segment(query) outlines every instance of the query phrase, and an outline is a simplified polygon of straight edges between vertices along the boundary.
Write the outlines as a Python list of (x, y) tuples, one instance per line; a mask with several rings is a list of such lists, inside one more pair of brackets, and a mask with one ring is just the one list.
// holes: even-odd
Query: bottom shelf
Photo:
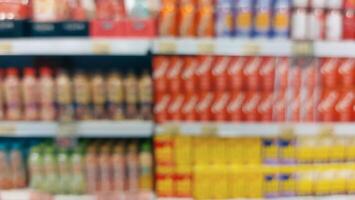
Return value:
[[(331, 196), (313, 197), (292, 197), (274, 198), (268, 198), (265, 200), (354, 200), (355, 198), (355, 196), (351, 195), (333, 195), (335, 196)], [(193, 198), (176, 198), (173, 197), (169, 198), (157, 198), (157, 200), (193, 200)], [(248, 198), (250, 199), (244, 198), (239, 198), (237, 199), (227, 199), (230, 200), (264, 200), (262, 199), (254, 199)]]
[(154, 194), (151, 192), (130, 193), (122, 194), (109, 194), (87, 195), (53, 195), (55, 196), (32, 192), (31, 190), (10, 190), (8, 191), (0, 191), (0, 199), (3, 200), (86, 200), (113, 199), (112, 197), (114, 195), (118, 197), (113, 200), (131, 200), (129, 199), (136, 200), (154, 200), (155, 198)]

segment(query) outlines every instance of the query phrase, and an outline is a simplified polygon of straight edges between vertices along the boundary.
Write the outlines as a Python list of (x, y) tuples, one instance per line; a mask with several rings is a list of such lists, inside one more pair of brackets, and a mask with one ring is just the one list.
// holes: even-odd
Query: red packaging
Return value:
[(171, 98), (170, 95), (161, 95), (156, 98), (156, 103), (154, 109), (155, 121), (158, 123), (163, 123), (167, 121), (168, 121), (169, 117), (168, 116), (168, 108), (170, 101)]
[(336, 110), (337, 114), (339, 117), (339, 121), (344, 122), (350, 122), (354, 120), (353, 111), (352, 109), (354, 104), (355, 95), (353, 90), (351, 89), (350, 89), (341, 93), (340, 97), (336, 105)]
[(342, 59), (342, 60), (338, 70), (341, 82), (343, 88), (349, 88), (347, 89), (354, 87), (355, 83), (354, 78), (355, 80), (355, 59), (351, 58)]
[(232, 121), (237, 122), (243, 121), (243, 114), (242, 107), (244, 104), (246, 97), (245, 93), (243, 92), (233, 92), (231, 95), (231, 97), (229, 103), (227, 107), (228, 118)]
[(187, 92), (189, 94), (193, 93), (197, 91), (197, 82), (196, 71), (198, 67), (198, 62), (196, 58), (194, 57), (186, 57), (185, 60), (184, 68), (182, 73), (183, 85), (185, 91), (183, 92)]
[(157, 35), (156, 30), (156, 20), (153, 18), (143, 18), (145, 19), (137, 18), (129, 18), (124, 20), (125, 24), (126, 34), (126, 36), (133, 37), (137, 37), (152, 38), (156, 36)]
[(327, 122), (332, 122), (337, 121), (338, 118), (337, 115), (335, 108), (337, 103), (340, 96), (339, 92), (336, 90), (324, 90), (318, 106), (318, 109), (320, 121)]
[(110, 37), (116, 37), (121, 36), (121, 37), (126, 35), (126, 25), (125, 21), (121, 19), (119, 20), (107, 20), (95, 19), (90, 22), (90, 35), (96, 37), (103, 37), (101, 36)]
[(290, 93), (286, 94), (290, 96), (286, 97), (290, 100), (287, 105), (288, 110), (287, 113), (287, 120), (293, 122), (300, 122), (301, 120), (301, 106), (303, 101), (302, 100), (302, 96), (301, 89), (297, 89), (295, 88), (292, 90), (288, 92)]
[(199, 100), (199, 99), (198, 95), (190, 95), (185, 97), (185, 101), (183, 106), (182, 111), (184, 121), (196, 121), (198, 120), (197, 111), (197, 107)]
[(164, 93), (168, 91), (168, 87), (167, 74), (169, 67), (170, 61), (169, 57), (161, 56), (155, 56), (153, 62), (153, 73), (154, 87), (155, 94)]
[(302, 98), (303, 101), (301, 109), (301, 121), (310, 122), (315, 122), (317, 119), (317, 114), (316, 116), (317, 111), (317, 107), (319, 98), (319, 93), (318, 89), (314, 88), (312, 89), (310, 89), (305, 92), (305, 98)]
[(213, 102), (211, 110), (212, 110), (213, 119), (216, 121), (228, 121), (228, 117), (227, 108), (230, 97), (229, 93), (227, 92), (222, 92), (216, 94), (214, 102)]
[(253, 57), (249, 59), (249, 60), (243, 71), (243, 73), (246, 79), (246, 86), (247, 90), (252, 91), (258, 91), (260, 88), (260, 82), (261, 80), (259, 72), (260, 69), (262, 64), (262, 59), (259, 57)]
[(311, 61), (313, 62), (308, 66), (304, 68), (302, 68), (302, 76), (301, 74), (302, 82), (302, 87), (306, 87), (307, 89), (309, 88), (313, 88), (317, 86), (318, 84), (318, 80), (317, 76), (318, 72), (317, 69), (317, 65), (315, 61)]
[(261, 82), (262, 86), (261, 86), (263, 91), (272, 91), (274, 90), (275, 76), (275, 62), (274, 58), (269, 57), (265, 57), (262, 62), (262, 66), (260, 70), (260, 74), (262, 83)]
[(244, 79), (243, 70), (246, 64), (247, 58), (245, 57), (233, 57), (230, 63), (230, 65), (227, 72), (227, 77), (229, 81), (229, 88), (233, 91), (239, 91), (243, 89), (244, 87)]
[(323, 40), (325, 37), (325, 17), (326, 17), (324, 9), (313, 9), (309, 15), (308, 27), (309, 31), (308, 32), (308, 39), (315, 40)]
[(321, 74), (322, 86), (328, 89), (332, 89), (336, 88), (339, 82), (338, 70), (340, 62), (338, 61), (341, 61), (337, 58), (324, 58), (321, 62), (320, 70)]
[(207, 92), (212, 90), (212, 70), (213, 60), (214, 60), (212, 56), (202, 56), (200, 57), (199, 58), (199, 66), (196, 72), (199, 85), (199, 90), (203, 92)]
[(345, 0), (344, 4), (344, 8), (346, 9), (350, 9), (355, 10), (355, 1), (353, 0)]
[(289, 69), (289, 84), (288, 86), (293, 88), (296, 89), (300, 89), (300, 88), (302, 84), (302, 67), (298, 66), (294, 66)]
[(285, 122), (286, 120), (286, 105), (288, 105), (288, 101), (287, 100), (288, 96), (286, 90), (280, 90), (275, 93), (275, 101), (273, 111), (273, 117), (274, 121), (281, 122)]
[(171, 93), (176, 94), (182, 92), (182, 79), (183, 63), (184, 65), (183, 58), (181, 57), (173, 57), (171, 60), (170, 66), (168, 71), (167, 73), (167, 77), (169, 84), (169, 89)]
[(247, 93), (245, 102), (242, 107), (243, 115), (245, 119), (245, 121), (250, 122), (255, 122), (260, 121), (260, 116), (258, 110), (258, 106), (261, 101), (262, 98), (260, 92), (251, 91)]
[(171, 98), (168, 108), (168, 114), (169, 120), (174, 121), (179, 121), (183, 120), (183, 116), (182, 111), (184, 100), (184, 96), (182, 95), (176, 95)]
[(271, 122), (273, 119), (273, 113), (274, 97), (274, 93), (271, 91), (267, 91), (269, 92), (264, 92), (262, 95), (260, 103), (258, 106), (258, 111), (260, 115), (260, 120), (263, 122)]
[(344, 12), (343, 21), (343, 39), (349, 40), (354, 39), (355, 39), (355, 8), (353, 9), (349, 9)]
[(283, 57), (277, 59), (277, 67), (275, 80), (276, 84), (276, 88), (280, 90), (284, 90), (287, 88), (288, 84), (288, 75), (290, 66), (290, 62), (289, 58)]
[(222, 56), (216, 58), (214, 66), (212, 72), (213, 79), (215, 84), (214, 85), (216, 90), (219, 91), (226, 91), (228, 88), (227, 72), (231, 59), (230, 57)]
[(210, 121), (212, 120), (212, 116), (211, 109), (213, 103), (214, 97), (213, 93), (209, 92), (206, 92), (201, 94), (197, 105), (197, 109), (198, 117), (200, 121)]

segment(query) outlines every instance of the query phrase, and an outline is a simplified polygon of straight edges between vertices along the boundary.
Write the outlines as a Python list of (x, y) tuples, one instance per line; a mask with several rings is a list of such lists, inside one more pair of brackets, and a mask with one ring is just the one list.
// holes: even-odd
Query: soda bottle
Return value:
[(57, 76), (55, 81), (56, 87), (56, 103), (57, 101), (59, 111), (58, 112), (58, 120), (61, 121), (72, 121), (74, 116), (74, 112), (72, 104), (73, 98), (72, 91), (73, 93), (72, 83), (66, 71), (64, 70), (60, 70)]
[(22, 85), (22, 90), (24, 105), (24, 116), (25, 120), (34, 120), (38, 119), (38, 93), (37, 95), (38, 89), (37, 84), (36, 73), (34, 69), (30, 67), (26, 67), (24, 71), (24, 75)]
[(258, 0), (255, 8), (256, 9), (254, 19), (254, 32), (256, 37), (267, 37), (270, 35), (271, 27), (271, 20), (272, 16), (271, 9), (272, 3), (271, 5), (271, 0)]
[(58, 188), (58, 192), (61, 194), (69, 194), (71, 189), (70, 186), (72, 179), (70, 167), (70, 158), (67, 150), (63, 149), (60, 149), (58, 155), (58, 162), (59, 176)]
[(109, 144), (105, 144), (101, 147), (99, 155), (100, 176), (100, 186), (101, 192), (108, 192), (112, 190), (112, 166), (111, 151), (111, 147)]
[(115, 145), (114, 150), (112, 157), (113, 167), (113, 187), (114, 191), (122, 192), (125, 190), (126, 186), (126, 162), (124, 145), (123, 143), (119, 143)]
[(131, 192), (137, 191), (139, 188), (139, 177), (138, 173), (139, 169), (138, 147), (136, 142), (131, 142), (128, 147), (127, 158), (127, 169), (128, 181), (127, 190)]
[(54, 194), (58, 192), (57, 184), (59, 180), (58, 171), (57, 167), (58, 167), (57, 159), (55, 155), (55, 148), (50, 145), (48, 145), (45, 149), (43, 156), (43, 166), (45, 175), (44, 184), (46, 193), (47, 192), (51, 194)]
[(107, 86), (108, 114), (110, 119), (116, 120), (120, 120), (124, 119), (124, 90), (123, 81), (120, 74), (115, 71), (112, 71), (108, 77), (107, 82)]
[(276, 0), (274, 10), (273, 17), (273, 21), (272, 25), (273, 29), (273, 36), (277, 38), (288, 38), (289, 34), (290, 26), (290, 0)]
[(29, 171), (30, 188), (36, 190), (40, 190), (41, 188), (41, 186), (44, 181), (43, 176), (44, 178), (43, 159), (43, 158), (40, 146), (36, 146), (31, 148), (28, 161)]
[(93, 76), (90, 83), (91, 83), (92, 96), (93, 104), (93, 113), (94, 119), (104, 119), (105, 117), (105, 110), (106, 94), (106, 90), (105, 83), (103, 75), (99, 72), (96, 72)]
[(139, 172), (140, 180), (140, 189), (143, 190), (152, 191), (153, 189), (153, 167), (152, 158), (151, 147), (150, 143), (146, 142), (147, 143), (142, 144), (141, 149), (139, 156), (140, 174)]
[(22, 116), (21, 107), (22, 106), (20, 84), (18, 71), (16, 68), (12, 67), (7, 69), (7, 75), (4, 81), (4, 84), (5, 102), (7, 110), (6, 116), (8, 120), (20, 120)]
[(233, 34), (233, 15), (232, 2), (227, 0), (228, 1), (220, 1), (223, 3), (217, 3), (216, 12), (215, 31), (217, 37), (231, 37)]
[(236, 9), (235, 24), (235, 33), (237, 37), (250, 37), (252, 32), (253, 22), (252, 23), (253, 15), (253, 11), (252, 2), (249, 0), (239, 0), (236, 5)]
[(148, 120), (152, 119), (152, 114), (153, 94), (153, 83), (151, 77), (146, 70), (141, 77), (138, 84), (139, 88), (139, 96), (140, 110), (141, 116), (144, 120)]
[(75, 74), (73, 79), (74, 89), (75, 110), (76, 119), (79, 120), (87, 120), (92, 118), (90, 106), (91, 100), (91, 95), (90, 82), (88, 78), (84, 72), (80, 70), (78, 70)]
[(125, 96), (126, 110), (126, 117), (129, 119), (134, 119), (137, 117), (138, 111), (137, 107), (138, 99), (138, 92), (139, 94), (138, 87), (138, 82), (137, 78), (133, 72), (130, 72), (124, 80)]
[(3, 74), (4, 76), (3, 72), (4, 74), (3, 70), (0, 69), (0, 95), (1, 93), (0, 98), (0, 120), (4, 120), (5, 116), (4, 101), (4, 85)]
[(10, 154), (11, 169), (12, 179), (12, 184), (14, 188), (25, 188), (26, 186), (26, 174), (23, 157), (21, 150), (21, 144), (19, 143), (14, 143), (12, 146), (12, 148)]
[(0, 189), (2, 190), (11, 189), (12, 185), (11, 176), (11, 172), (8, 160), (8, 156), (7, 152), (6, 147), (4, 144), (0, 144), (0, 171), (1, 169), (0, 178)]
[(97, 153), (97, 149), (95, 145), (94, 144), (90, 144), (87, 149), (87, 152), (85, 156), (85, 164), (86, 170), (85, 168), (86, 176), (87, 187), (86, 192), (90, 194), (93, 194), (97, 192), (99, 187), (99, 163)]
[(52, 76), (52, 72), (49, 67), (43, 67), (40, 69), (39, 88), (39, 93), (40, 115), (40, 119), (43, 120), (54, 120), (56, 116), (55, 104), (55, 91), (54, 84), (55, 84)]
[(84, 194), (86, 191), (86, 181), (84, 175), (84, 164), (83, 151), (84, 146), (81, 144), (75, 148), (72, 154), (70, 159), (71, 165), (71, 172), (72, 177), (71, 188), (71, 193), (74, 194), (79, 194), (77, 195)]

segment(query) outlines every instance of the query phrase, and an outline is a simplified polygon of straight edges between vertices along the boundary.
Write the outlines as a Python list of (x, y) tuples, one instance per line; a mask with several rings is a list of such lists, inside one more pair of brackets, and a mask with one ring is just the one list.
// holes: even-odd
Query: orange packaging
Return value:
[(290, 59), (286, 57), (280, 57), (279, 59), (278, 57), (276, 64), (277, 62), (277, 69), (275, 73), (276, 73), (275, 82), (277, 89), (281, 90), (285, 90), (288, 86), (288, 76), (290, 65)]
[(154, 108), (154, 112), (155, 120), (157, 123), (163, 123), (167, 121), (168, 121), (168, 115), (167, 111), (169, 103), (170, 103), (170, 99), (171, 99), (170, 95), (161, 95), (156, 98), (156, 103)]
[(196, 72), (199, 85), (199, 90), (203, 92), (207, 92), (212, 90), (212, 70), (214, 58), (211, 56), (203, 56), (199, 57), (199, 66)]
[(287, 94), (286, 90), (278, 90), (275, 94), (275, 101), (273, 111), (273, 117), (274, 121), (281, 122), (285, 122), (286, 120), (286, 105), (288, 105), (287, 98)]
[(156, 177), (156, 188), (157, 196), (162, 197), (170, 197), (174, 196), (173, 178), (173, 175), (171, 174), (157, 174)]
[(184, 100), (184, 96), (182, 95), (177, 95), (172, 97), (168, 107), (168, 114), (169, 120), (174, 121), (181, 121), (183, 118), (182, 111)]
[(336, 110), (337, 114), (339, 117), (339, 121), (344, 122), (350, 122), (354, 120), (354, 115), (352, 108), (354, 104), (355, 95), (354, 90), (350, 89), (342, 92), (338, 101), (336, 105)]
[(319, 90), (316, 88), (309, 88), (305, 93), (305, 98), (303, 98), (302, 109), (301, 117), (301, 121), (308, 122), (314, 122), (317, 120), (317, 116), (316, 114), (319, 97)]
[(197, 84), (196, 71), (198, 67), (198, 62), (197, 58), (193, 57), (186, 57), (185, 60), (184, 68), (182, 74), (183, 88), (185, 93), (191, 94), (197, 91)]
[(246, 97), (245, 93), (240, 91), (236, 92), (232, 92), (230, 100), (227, 107), (227, 111), (228, 117), (231, 121), (238, 122), (243, 121), (243, 116), (242, 107), (244, 104)]
[(28, 5), (28, 1), (18, 0), (4, 0), (6, 1), (1, 0), (0, 3), (0, 13), (3, 13), (5, 18), (6, 19), (7, 19), (6, 16), (8, 16), (10, 20), (17, 19), (24, 19), (28, 18), (29, 10)]
[(212, 74), (214, 82), (215, 89), (218, 91), (225, 91), (229, 88), (228, 87), (227, 71), (231, 61), (231, 57), (221, 56), (216, 58), (212, 72)]
[(246, 64), (247, 58), (245, 57), (233, 57), (227, 70), (228, 70), (227, 74), (227, 78), (229, 82), (229, 88), (234, 91), (239, 91), (243, 89), (244, 87), (244, 80), (245, 78), (243, 74), (243, 70)]
[(352, 88), (355, 84), (355, 59), (351, 58), (347, 58), (343, 59), (338, 70), (340, 76), (341, 84), (342, 82), (342, 87), (347, 88)]
[(244, 75), (246, 79), (246, 86), (247, 90), (252, 91), (258, 91), (260, 88), (260, 80), (261, 80), (259, 71), (261, 67), (262, 63), (262, 59), (259, 57), (251, 57), (250, 59), (249, 57), (247, 64), (244, 69), (243, 72)]
[(212, 120), (212, 116), (211, 109), (213, 103), (214, 97), (213, 93), (209, 92), (205, 92), (201, 94), (197, 105), (197, 111), (198, 117), (200, 121), (210, 121)]
[(260, 116), (258, 110), (258, 105), (260, 104), (262, 97), (260, 93), (260, 92), (251, 91), (246, 94), (246, 98), (245, 103), (244, 103), (242, 108), (243, 114), (245, 118), (245, 121), (250, 122), (256, 122), (260, 121)]
[(212, 37), (215, 35), (214, 30), (214, 5), (211, 3), (199, 3), (197, 12), (196, 13), (196, 33), (198, 37)]
[(262, 83), (261, 86), (263, 91), (273, 91), (274, 87), (275, 77), (275, 62), (274, 58), (270, 57), (266, 57), (262, 58), (262, 66), (260, 70), (260, 74)]
[(163, 56), (155, 56), (153, 62), (153, 73), (154, 89), (155, 93), (163, 93), (168, 91), (168, 87), (167, 74), (169, 68), (170, 62), (170, 61), (169, 57)]
[(182, 73), (184, 65), (184, 61), (182, 57), (176, 57), (178, 56), (171, 58), (171, 61), (169, 69), (167, 73), (167, 77), (169, 84), (169, 91), (174, 94), (178, 94), (178, 93), (182, 92)]
[(296, 87), (295, 87), (288, 93), (289, 97), (285, 97), (287, 98), (291, 99), (290, 100), (287, 105), (288, 105), (287, 120), (293, 122), (300, 122), (301, 120), (301, 114), (302, 96), (301, 89)]
[(196, 35), (196, 2), (195, 4), (194, 0), (180, 0), (179, 11), (179, 21), (178, 19), (179, 25), (178, 24), (179, 30), (179, 35), (183, 37), (192, 37)]
[(340, 62), (341, 61), (337, 58), (324, 58), (321, 62), (320, 70), (321, 74), (321, 78), (323, 86), (328, 89), (333, 89), (337, 87), (339, 82), (338, 70)]
[(228, 113), (227, 113), (229, 98), (230, 100), (230, 96), (228, 92), (221, 92), (216, 94), (214, 101), (212, 105), (211, 110), (213, 117), (214, 121), (222, 121), (220, 122), (228, 121)]
[(328, 89), (324, 90), (318, 106), (318, 109), (320, 121), (325, 122), (332, 122), (337, 121), (338, 117), (337, 116), (336, 110), (335, 108), (340, 96), (339, 91), (335, 90), (326, 90)]
[(300, 89), (302, 84), (302, 67), (300, 66), (294, 66), (289, 68), (289, 75), (288, 79), (289, 83), (288, 87), (291, 87), (296, 90)]
[(185, 97), (185, 101), (183, 106), (182, 111), (184, 121), (197, 121), (198, 119), (196, 107), (197, 107), (198, 103), (199, 100), (198, 95), (194, 94), (193, 95)]
[(159, 35), (162, 36), (176, 36), (177, 34), (177, 7), (175, 3), (176, 2), (168, 2), (163, 4), (161, 8), (158, 23), (159, 21)]
[(263, 93), (262, 96), (260, 103), (258, 106), (258, 111), (260, 115), (260, 120), (263, 122), (271, 122), (273, 118), (273, 113), (274, 97), (274, 93), (269, 91)]

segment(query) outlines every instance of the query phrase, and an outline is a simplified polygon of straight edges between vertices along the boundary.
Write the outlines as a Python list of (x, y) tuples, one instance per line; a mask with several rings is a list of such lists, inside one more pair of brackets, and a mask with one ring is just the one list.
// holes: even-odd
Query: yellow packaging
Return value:
[(247, 184), (245, 188), (245, 197), (248, 198), (262, 198), (263, 196), (263, 176), (262, 167), (259, 165), (245, 165), (245, 178), (246, 182), (245, 183)]
[(195, 137), (193, 140), (193, 149), (194, 149), (193, 153), (194, 163), (197, 165), (207, 165), (211, 163), (211, 154), (210, 152), (212, 148), (211, 147), (211, 138), (206, 136), (202, 136), (198, 137)]
[(346, 166), (348, 170), (348, 174), (349, 174), (347, 177), (347, 193), (350, 194), (355, 194), (355, 164), (353, 163), (351, 163)]
[(211, 197), (215, 199), (226, 199), (230, 196), (227, 195), (229, 194), (228, 187), (228, 169), (226, 165), (214, 165), (209, 167), (210, 172), (212, 177), (209, 180), (210, 183), (209, 184), (210, 188), (209, 189), (211, 192)]
[(334, 174), (334, 178), (332, 179), (331, 188), (331, 194), (344, 194), (346, 191), (347, 177), (348, 179), (349, 174), (347, 170), (346, 171), (346, 166), (343, 164), (334, 164), (329, 167), (331, 167)]
[(346, 138), (346, 159), (348, 162), (353, 161), (355, 161), (355, 138), (353, 137), (350, 137)]
[(208, 199), (212, 198), (211, 194), (210, 187), (211, 174), (208, 166), (200, 165), (196, 165), (194, 168), (194, 176), (193, 191), (193, 195), (195, 199)]
[(285, 165), (287, 166), (280, 166), (279, 169), (279, 190), (281, 195), (284, 196), (294, 196), (296, 189), (296, 180), (295, 178), (296, 166), (289, 166)]
[(277, 139), (268, 138), (263, 140), (262, 152), (264, 163), (270, 163), (272, 164), (277, 162), (278, 158), (278, 150)]
[(315, 179), (314, 175), (315, 175), (313, 170), (312, 169), (312, 165), (299, 165), (296, 169), (297, 178), (296, 187), (296, 192), (297, 196), (309, 196), (313, 194), (314, 189), (313, 187)]
[(178, 165), (176, 167), (175, 191), (175, 195), (178, 197), (192, 197), (192, 170), (190, 165)]
[(158, 174), (157, 172), (156, 179), (156, 191), (158, 196), (163, 197), (170, 197), (174, 195), (173, 184), (173, 178), (172, 174)]
[(279, 155), (281, 162), (286, 163), (294, 163), (296, 160), (296, 153), (295, 142), (293, 138), (280, 138), (279, 143)]
[(190, 136), (186, 136), (180, 135), (175, 137), (174, 144), (175, 162), (176, 165), (191, 165), (192, 163), (192, 150), (191, 146), (192, 142), (192, 138)]
[(246, 184), (248, 180), (247, 180), (245, 172), (245, 169), (243, 165), (230, 165), (229, 168), (229, 175), (228, 179), (229, 183), (229, 190), (230, 194), (229, 195), (232, 199), (245, 197), (246, 196), (245, 191)]
[(296, 155), (298, 163), (310, 163), (315, 159), (314, 154), (315, 156), (315, 152), (314, 152), (316, 144), (317, 144), (316, 139), (314, 136), (302, 136), (298, 138), (297, 144)]
[(332, 144), (332, 138), (327, 135), (322, 135), (318, 137), (317, 136), (317, 141), (318, 141), (315, 147), (314, 152), (314, 158), (315, 156), (314, 162), (323, 162), (323, 163), (328, 161), (329, 159), (330, 151), (330, 147)]
[(163, 134), (155, 136), (154, 142), (155, 144), (155, 157), (156, 163), (165, 163), (163, 164), (169, 163), (169, 164), (174, 162), (173, 153), (173, 139), (172, 135), (168, 134)]
[(333, 162), (335, 162), (344, 161), (346, 156), (345, 155), (345, 143), (346, 145), (345, 139), (344, 137), (338, 136), (334, 137), (334, 136), (331, 138), (332, 142), (332, 143), (330, 147), (329, 154), (329, 160)]
[(244, 156), (245, 144), (244, 146), (245, 139), (243, 138), (228, 138), (230, 139), (226, 139), (226, 151), (227, 159), (228, 163), (235, 165), (244, 163)]
[(263, 166), (263, 178), (264, 176), (263, 185), (263, 196), (267, 198), (274, 198), (278, 196), (279, 190), (278, 168), (277, 166), (272, 166), (268, 165), (270, 166)]
[(211, 156), (210, 154), (212, 164), (225, 164), (227, 163), (226, 148), (226, 139), (215, 137), (213, 138), (212, 136), (211, 140), (211, 144), (210, 148)]
[(261, 155), (262, 143), (260, 138), (247, 138), (244, 140), (243, 147), (244, 151), (243, 158), (244, 159), (246, 164), (261, 164), (262, 160)]
[(334, 174), (329, 165), (316, 165), (318, 166), (314, 166), (315, 172), (316, 173), (315, 180), (315, 185), (314, 183), (315, 190), (315, 194), (318, 195), (329, 195), (331, 192), (332, 183), (332, 179), (334, 179)]

